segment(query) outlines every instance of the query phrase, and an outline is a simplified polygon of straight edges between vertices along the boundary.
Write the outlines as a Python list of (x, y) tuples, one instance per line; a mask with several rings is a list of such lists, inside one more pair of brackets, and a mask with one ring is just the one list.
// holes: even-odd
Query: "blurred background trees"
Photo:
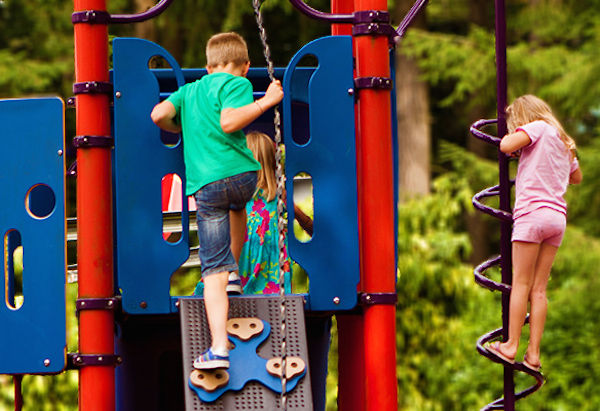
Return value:
[[(499, 296), (481, 289), (473, 282), (472, 267), (498, 250), (498, 223), (489, 217), (475, 214), (469, 200), (474, 193), (497, 182), (496, 149), (480, 143), (468, 134), (469, 125), (480, 118), (495, 118), (494, 2), (490, 0), (433, 0), (397, 48), (396, 61), (401, 199), (399, 206), (398, 255), (398, 378), (400, 410), (475, 410), (502, 394), (502, 367), (479, 356), (474, 347), (478, 336), (501, 325)], [(600, 377), (600, 337), (596, 324), (600, 317), (599, 280), (594, 269), (600, 265), (600, 142), (598, 138), (600, 110), (600, 0), (507, 0), (509, 101), (523, 93), (535, 93), (550, 103), (559, 118), (578, 143), (584, 183), (569, 190), (569, 229), (557, 258), (549, 288), (550, 309), (542, 350), (547, 386), (519, 403), (519, 410), (600, 410), (600, 388), (595, 383)], [(0, 0), (0, 98), (50, 94), (70, 98), (73, 73), (72, 2), (61, 0)], [(162, 16), (144, 24), (110, 27), (113, 36), (138, 36), (160, 43), (185, 67), (203, 67), (205, 41), (215, 32), (232, 29), (241, 33), (248, 41), (253, 66), (265, 66), (250, 0), (176, 0)], [(266, 0), (263, 11), (275, 64), (283, 67), (303, 44), (330, 31), (326, 25), (306, 19), (285, 0)], [(23, 387), (29, 409), (59, 410), (76, 408), (76, 373), (50, 377), (25, 377)], [(109, 8), (112, 13), (137, 12), (152, 6), (155, 0), (110, 0)], [(328, 409), (335, 410), (336, 338), (331, 352)], [(11, 408), (12, 387), (8, 378), (0, 375), (0, 409)], [(390, 1), (391, 15), (396, 26), (413, 3), (409, 0)], [(67, 111), (67, 145), (73, 136), (72, 113)], [(328, 0), (313, 0), (308, 3), (319, 10), (328, 10)], [(532, 382), (519, 374), (516, 381), (521, 389)], [(75, 331), (71, 331), (69, 351), (76, 350)], [(71, 289), (68, 306), (72, 308), (75, 294)]]

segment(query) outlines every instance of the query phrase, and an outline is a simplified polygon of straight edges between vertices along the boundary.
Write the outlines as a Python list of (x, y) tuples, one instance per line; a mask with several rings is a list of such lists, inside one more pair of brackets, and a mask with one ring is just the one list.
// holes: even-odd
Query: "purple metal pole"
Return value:
[(142, 22), (157, 16), (163, 12), (174, 0), (161, 0), (158, 4), (144, 12), (138, 14), (128, 15), (110, 15), (110, 23), (129, 23)]
[[(498, 136), (503, 137), (507, 132), (505, 112), (507, 105), (507, 73), (506, 50), (506, 23), (505, 0), (495, 0), (495, 23), (497, 86), (497, 120)], [(511, 242), (511, 223), (502, 219), (500, 240), (501, 256), (501, 263), (500, 263), (502, 283), (512, 285)], [(500, 209), (510, 213), (511, 209), (510, 202), (511, 198), (508, 165), (508, 157), (498, 150), (499, 172)], [(504, 398), (503, 405), (505, 411), (515, 411), (515, 396), (514, 373), (512, 367), (504, 366)], [(509, 303), (510, 294), (502, 293), (502, 317), (503, 341), (508, 338)]]
[(23, 407), (22, 386), (22, 380), (23, 376), (21, 375), (15, 375), (13, 376), (14, 388), (14, 407), (15, 411), (21, 411)]
[(406, 15), (396, 31), (398, 37), (402, 38), (404, 35), (408, 27), (425, 6), (428, 4), (428, 0), (417, 0), (413, 6)]
[(354, 19), (354, 14), (337, 14), (325, 13), (314, 9), (309, 6), (301, 0), (290, 0), (290, 2), (293, 6), (306, 15), (317, 20), (324, 21), (331, 23), (353, 23)]

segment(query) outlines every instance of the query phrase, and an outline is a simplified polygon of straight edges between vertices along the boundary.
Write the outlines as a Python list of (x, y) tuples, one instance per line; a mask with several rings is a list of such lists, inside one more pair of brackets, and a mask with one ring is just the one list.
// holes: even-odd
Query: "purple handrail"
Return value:
[(491, 124), (495, 124), (499, 121), (496, 119), (482, 119), (472, 124), (470, 128), (470, 132), (477, 138), (494, 145), (499, 146), (501, 138), (482, 132), (480, 128)]
[(324, 21), (332, 23), (354, 23), (354, 14), (335, 14), (322, 12), (312, 8), (305, 3), (301, 0), (290, 0), (290, 3), (300, 11), (309, 17), (313, 18), (317, 20)]
[(498, 196), (500, 193), (499, 189), (499, 185), (495, 185), (497, 186), (490, 187), (474, 195), (472, 199), (472, 203), (476, 209), (499, 219), (503, 221), (511, 223), (512, 221), (512, 214), (506, 211), (501, 210), (497, 209), (487, 206), (480, 202), (481, 199), (494, 196)]
[[(355, 23), (361, 23), (364, 21), (358, 21), (356, 17), (355, 13), (349, 14), (336, 14), (321, 12), (309, 6), (302, 0), (289, 0), (292, 5), (307, 16), (317, 20), (333, 23), (344, 23), (348, 24)], [(407, 29), (421, 11), (427, 4), (429, 0), (417, 0), (405, 17), (397, 29), (395, 31), (397, 35), (393, 36), (397, 39), (403, 37)]]
[(401, 38), (403, 37), (409, 25), (413, 22), (416, 17), (420, 12), (427, 4), (429, 0), (418, 0), (409, 11), (400, 24), (396, 32), (398, 37)]
[(162, 13), (174, 0), (160, 0), (155, 6), (141, 13), (135, 14), (116, 14), (110, 16), (110, 23), (116, 23), (120, 24), (125, 23), (131, 23), (142, 22), (155, 17)]

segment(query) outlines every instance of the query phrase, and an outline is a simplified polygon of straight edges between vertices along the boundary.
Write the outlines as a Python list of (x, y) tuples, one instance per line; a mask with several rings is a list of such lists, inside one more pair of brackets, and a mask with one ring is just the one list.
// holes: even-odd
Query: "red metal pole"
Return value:
[[(338, 335), (338, 398), (337, 403), (339, 411), (347, 411), (362, 410), (365, 403), (365, 382), (364, 327), (364, 318), (361, 312), (352, 314), (336, 314)], [(351, 14), (354, 10), (354, 0), (331, 0), (331, 12), (335, 14)], [(352, 35), (352, 24), (331, 24), (331, 35)], [(358, 109), (355, 107), (355, 117), (358, 118)], [(363, 288), (359, 286), (359, 291)]]
[[(105, 298), (114, 296), (113, 275), (113, 262), (111, 156), (110, 148), (90, 147), (77, 150), (78, 277), (78, 298)], [(79, 83), (91, 81), (108, 82), (108, 30), (105, 24), (78, 23), (74, 25), (75, 43), (75, 81)], [(79, 376), (79, 410), (111, 411), (115, 409), (115, 374), (113, 365), (81, 366)], [(82, 310), (79, 316), (79, 353), (84, 354), (114, 354), (113, 330), (114, 326), (113, 312), (109, 310)], [(109, 97), (105, 94), (79, 94), (76, 99), (76, 135), (81, 136), (110, 136)], [(92, 10), (106, 11), (106, 0), (74, 0), (74, 11)]]
[[(394, 206), (391, 115), (391, 95), (389, 90), (368, 88), (358, 90), (358, 132), (357, 136), (359, 228), (361, 267), (361, 283), (364, 293), (395, 293), (395, 244), (396, 228), (394, 224)], [(364, 306), (364, 317), (365, 411), (397, 411), (396, 347), (395, 306), (390, 304), (377, 304)], [(355, 36), (356, 77), (390, 77), (388, 37), (381, 36)], [(387, 0), (355, 0), (355, 10), (387, 10)]]

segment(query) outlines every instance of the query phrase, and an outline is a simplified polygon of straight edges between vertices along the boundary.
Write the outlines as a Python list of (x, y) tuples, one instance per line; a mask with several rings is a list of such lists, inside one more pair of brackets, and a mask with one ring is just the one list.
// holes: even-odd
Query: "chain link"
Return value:
[[(286, 260), (285, 240), (286, 224), (287, 222), (284, 217), (284, 208), (283, 195), (285, 183), (285, 176), (283, 171), (282, 156), (281, 119), (278, 106), (274, 106), (274, 121), (275, 135), (274, 139), (276, 146), (276, 171), (277, 188), (276, 192), (277, 198), (278, 233), (279, 263), (280, 316), (281, 322), (280, 335), (281, 333), (281, 356), (282, 360), (281, 367), (282, 372), (281, 377), (281, 409), (287, 410), (286, 384), (287, 386), (286, 365), (286, 313), (285, 282), (285, 274), (284, 267)], [(261, 4), (261, 0), (253, 0), (252, 3), (267, 66), (268, 75), (271, 81), (275, 80), (274, 67), (260, 10)]]

